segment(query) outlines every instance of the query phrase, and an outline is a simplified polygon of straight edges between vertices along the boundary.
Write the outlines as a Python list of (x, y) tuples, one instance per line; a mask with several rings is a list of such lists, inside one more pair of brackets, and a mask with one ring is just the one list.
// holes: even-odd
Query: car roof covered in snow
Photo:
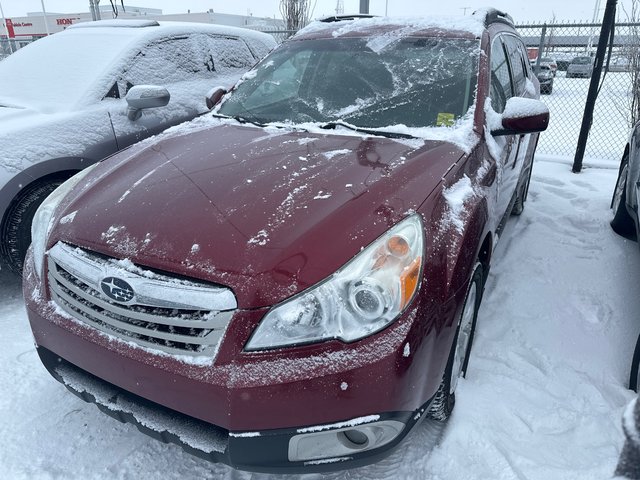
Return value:
[(418, 17), (379, 17), (347, 19), (328, 22), (322, 21), (313, 22), (295, 35), (292, 40), (328, 38), (385, 36), (386, 37), (429, 36), (466, 38), (472, 39), (480, 37), (485, 29), (484, 18), (478, 15), (470, 16), (440, 16)]
[(183, 34), (194, 33), (207, 33), (254, 39), (276, 45), (272, 35), (250, 29), (205, 23), (163, 21), (127, 19), (113, 19), (78, 23), (68, 27), (65, 31), (57, 34), (90, 34), (127, 35), (134, 38), (142, 37), (146, 40), (159, 36), (165, 36), (169, 33)]

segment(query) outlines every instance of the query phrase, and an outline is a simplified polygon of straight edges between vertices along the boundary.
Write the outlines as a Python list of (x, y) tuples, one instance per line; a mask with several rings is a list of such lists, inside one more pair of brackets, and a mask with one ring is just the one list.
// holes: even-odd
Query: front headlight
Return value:
[(404, 220), (395, 226), (361, 252), (328, 279), (275, 307), (268, 312), (254, 332), (245, 349), (249, 351), (317, 342), (329, 339), (338, 339), (349, 342), (368, 336), (384, 328), (396, 319), (411, 301), (417, 290), (421, 276), (424, 241), (423, 226), (418, 214)]
[(76, 184), (95, 168), (99, 164), (94, 164), (78, 173), (67, 180), (51, 193), (43, 202), (37, 210), (34, 216), (31, 227), (31, 233), (33, 253), (36, 273), (41, 280), (43, 274), (43, 263), (45, 250), (49, 234), (53, 225), (51, 223), (53, 215), (57, 207), (62, 200)]

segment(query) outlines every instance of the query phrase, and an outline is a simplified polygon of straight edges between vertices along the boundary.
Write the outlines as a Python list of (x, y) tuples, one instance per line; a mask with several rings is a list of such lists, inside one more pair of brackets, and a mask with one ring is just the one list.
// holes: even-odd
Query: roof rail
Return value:
[(88, 21), (70, 25), (66, 29), (91, 28), (111, 27), (130, 28), (136, 28), (155, 27), (161, 25), (155, 20), (122, 19), (104, 19), (106, 20), (92, 21)]
[(494, 8), (487, 8), (474, 11), (472, 15), (481, 17), (484, 16), (484, 23), (486, 27), (493, 23), (503, 23), (511, 26), (515, 26), (513, 20), (511, 16), (505, 12), (498, 10)]
[(329, 23), (348, 20), (353, 20), (367, 18), (372, 18), (377, 15), (363, 14), (353, 14), (351, 15), (336, 15), (327, 17), (319, 20), (320, 22)]

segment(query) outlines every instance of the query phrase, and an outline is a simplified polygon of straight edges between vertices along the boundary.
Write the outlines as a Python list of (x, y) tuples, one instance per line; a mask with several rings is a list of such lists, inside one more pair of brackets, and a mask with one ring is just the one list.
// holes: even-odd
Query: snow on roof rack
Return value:
[(484, 18), (484, 23), (486, 27), (493, 23), (504, 23), (514, 27), (514, 23), (511, 16), (505, 12), (498, 10), (494, 8), (486, 8), (484, 9), (480, 9), (473, 12), (473, 16), (476, 16), (480, 18)]
[(85, 22), (71, 25), (66, 29), (87, 28), (114, 27), (137, 28), (157, 26), (161, 26), (158, 22), (154, 20), (119, 19), (113, 19), (111, 20), (104, 20)]
[(329, 23), (348, 20), (353, 20), (365, 18), (371, 18), (376, 17), (375, 15), (365, 14), (353, 14), (351, 15), (336, 15), (327, 17), (319, 20), (320, 22)]

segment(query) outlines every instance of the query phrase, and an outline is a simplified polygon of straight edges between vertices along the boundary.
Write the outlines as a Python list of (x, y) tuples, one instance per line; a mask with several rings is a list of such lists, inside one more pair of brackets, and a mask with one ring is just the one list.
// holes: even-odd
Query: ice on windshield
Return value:
[(255, 77), (247, 79), (221, 107), (220, 114), (238, 116), (260, 122), (301, 123), (342, 121), (363, 128), (382, 128), (398, 125), (415, 128), (452, 126), (469, 111), (474, 102), (480, 48), (478, 40), (443, 38), (405, 37), (393, 42), (376, 41), (375, 37), (310, 40), (288, 43), (272, 54), (267, 62), (257, 70)]

